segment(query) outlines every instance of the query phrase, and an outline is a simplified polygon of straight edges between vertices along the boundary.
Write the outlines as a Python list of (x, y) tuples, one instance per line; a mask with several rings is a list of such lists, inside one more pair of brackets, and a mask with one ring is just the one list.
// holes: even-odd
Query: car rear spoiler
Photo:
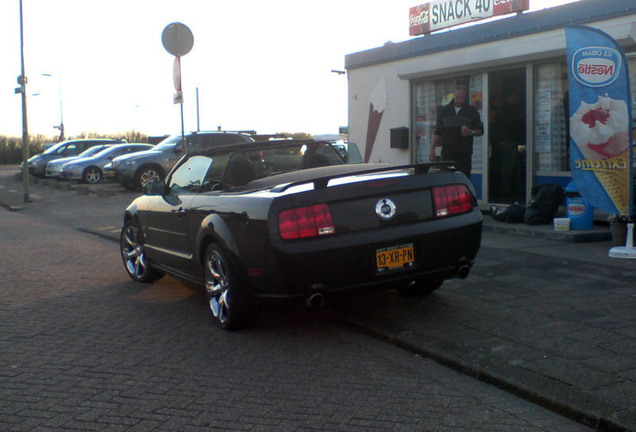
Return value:
[[(325, 189), (328, 185), (329, 181), (340, 178), (386, 172), (412, 170), (414, 175), (419, 175), (423, 174), (449, 172), (457, 172), (457, 165), (451, 161), (443, 161), (421, 164), (395, 165), (388, 165), (374, 168), (349, 171), (343, 173), (311, 179), (300, 180), (279, 185), (271, 189), (272, 192), (283, 192), (294, 186), (303, 185), (310, 183), (314, 183), (314, 189)], [(356, 165), (347, 165), (353, 167)]]

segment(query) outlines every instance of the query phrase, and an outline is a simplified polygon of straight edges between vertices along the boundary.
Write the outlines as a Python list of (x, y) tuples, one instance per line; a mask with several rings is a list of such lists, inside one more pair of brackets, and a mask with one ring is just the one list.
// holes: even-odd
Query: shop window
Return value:
[(416, 143), (415, 150), (414, 161), (418, 163), (425, 163), (429, 161), (428, 157), (432, 140), (433, 131), (435, 127), (437, 107), (435, 95), (435, 84), (432, 82), (415, 83), (414, 90)]
[(533, 134), (536, 168), (537, 172), (549, 173), (570, 171), (569, 162), (569, 118), (567, 72), (565, 63), (538, 65), (535, 69), (534, 127)]
[[(431, 81), (416, 83), (413, 88), (414, 100), (416, 143), (413, 159), (416, 163), (425, 163), (429, 161), (429, 152), (436, 123), (438, 110), (452, 100), (457, 85), (464, 85), (468, 87), (468, 102), (477, 108), (483, 121), (483, 97), (482, 92), (483, 74), (477, 74), (472, 76), (460, 77), (448, 80)], [(473, 141), (472, 172), (481, 172), (483, 168), (483, 137), (475, 137)]]

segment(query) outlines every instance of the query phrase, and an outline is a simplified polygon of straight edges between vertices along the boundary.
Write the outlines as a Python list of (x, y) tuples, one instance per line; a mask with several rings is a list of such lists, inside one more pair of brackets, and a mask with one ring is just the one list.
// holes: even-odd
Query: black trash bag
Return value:
[(512, 223), (519, 223), (524, 222), (526, 207), (516, 202), (513, 204), (504, 206), (494, 205), (490, 207), (491, 217), (496, 220), (501, 222)]
[(533, 187), (531, 193), (531, 199), (528, 203), (524, 218), (526, 223), (530, 225), (538, 225), (551, 223), (564, 199), (564, 191), (561, 186), (554, 184), (541, 184)]

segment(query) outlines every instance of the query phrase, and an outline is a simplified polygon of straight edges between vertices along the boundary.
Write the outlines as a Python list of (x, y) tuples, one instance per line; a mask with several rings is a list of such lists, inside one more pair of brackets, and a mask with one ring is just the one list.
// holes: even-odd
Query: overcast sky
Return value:
[[(288, 132), (337, 133), (339, 127), (347, 124), (347, 77), (330, 72), (344, 69), (344, 55), (380, 46), (389, 41), (397, 42), (408, 40), (408, 8), (426, 2), (414, 0), (326, 0), (311, 2), (299, 0), (237, 1), (193, 0), (23, 0), (25, 69), (27, 78), (29, 134), (57, 135), (53, 127), (60, 123), (60, 98), (67, 137), (91, 131), (108, 134), (136, 130), (151, 135), (178, 133), (181, 129), (179, 106), (173, 104), (173, 57), (162, 47), (161, 36), (163, 29), (172, 22), (183, 22), (194, 34), (194, 48), (182, 58), (185, 130), (196, 130), (196, 87), (199, 91), (200, 129), (255, 130), (261, 133)], [(0, 0), (0, 37), (3, 57), (0, 72), (0, 135), (22, 136), (21, 97), (13, 93), (20, 73), (19, 0)], [(539, 9), (576, 0), (530, 0), (531, 9)]]

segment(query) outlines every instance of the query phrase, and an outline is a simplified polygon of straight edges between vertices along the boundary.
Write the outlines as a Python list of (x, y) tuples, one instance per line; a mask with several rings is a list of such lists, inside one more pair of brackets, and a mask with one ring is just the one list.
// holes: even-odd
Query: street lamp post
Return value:
[(23, 127), (22, 144), (22, 159), (23, 167), (22, 174), (24, 189), (23, 201), (26, 203), (30, 202), (28, 158), (29, 152), (29, 140), (27, 114), (27, 94), (26, 89), (27, 79), (25, 73), (24, 48), (23, 25), (23, 15), (22, 0), (19, 0), (20, 32), (21, 64), (21, 74), (18, 78), (18, 82), (21, 86), (16, 89), (16, 93), (21, 93), (22, 99), (22, 123)]

